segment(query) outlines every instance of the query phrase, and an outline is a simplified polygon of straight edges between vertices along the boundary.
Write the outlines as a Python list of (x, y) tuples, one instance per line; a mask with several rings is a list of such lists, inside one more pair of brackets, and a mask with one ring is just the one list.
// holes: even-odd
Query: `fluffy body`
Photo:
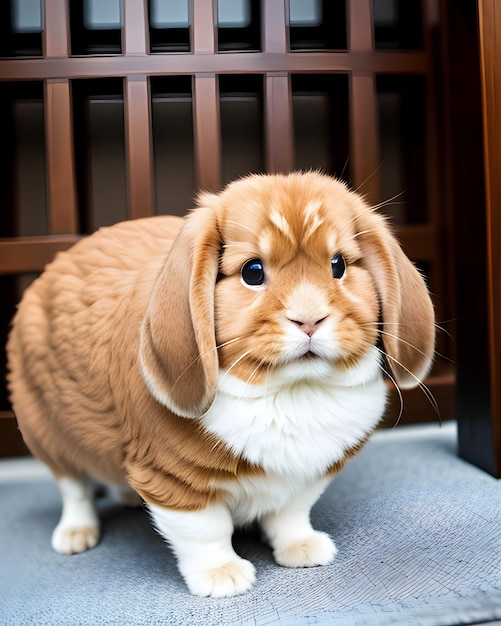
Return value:
[[(402, 387), (415, 386), (430, 367), (434, 342), (433, 310), (424, 282), (397, 244), (381, 217), (339, 181), (314, 173), (283, 176), (255, 176), (235, 182), (218, 195), (202, 194), (197, 209), (186, 218), (158, 217), (124, 223), (96, 232), (56, 258), (24, 294), (14, 320), (8, 343), (10, 393), (19, 424), (30, 450), (53, 470), (62, 495), (63, 513), (53, 535), (53, 548), (64, 554), (93, 548), (99, 538), (99, 525), (87, 481), (91, 479), (131, 488), (146, 502), (156, 528), (171, 546), (190, 591), (199, 595), (232, 595), (247, 590), (255, 580), (254, 566), (236, 555), (230, 542), (234, 526), (258, 521), (278, 563), (293, 568), (329, 563), (337, 551), (330, 537), (311, 528), (309, 511), (332, 477), (361, 448), (383, 415), (386, 393), (383, 369)], [(254, 258), (264, 267), (262, 280), (248, 281), (241, 268)], [(330, 260), (341, 255), (347, 270), (334, 274)]]

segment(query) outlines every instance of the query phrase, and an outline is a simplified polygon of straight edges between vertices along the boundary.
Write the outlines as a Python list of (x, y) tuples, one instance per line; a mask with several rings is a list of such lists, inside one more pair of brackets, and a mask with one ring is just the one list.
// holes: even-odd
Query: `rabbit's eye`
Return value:
[(345, 261), (341, 253), (338, 253), (333, 256), (331, 260), (332, 272), (334, 278), (339, 279), (344, 275), (346, 268)]
[(242, 266), (241, 275), (244, 283), (250, 286), (258, 286), (264, 284), (265, 276), (263, 262), (259, 259), (255, 258), (248, 261)]

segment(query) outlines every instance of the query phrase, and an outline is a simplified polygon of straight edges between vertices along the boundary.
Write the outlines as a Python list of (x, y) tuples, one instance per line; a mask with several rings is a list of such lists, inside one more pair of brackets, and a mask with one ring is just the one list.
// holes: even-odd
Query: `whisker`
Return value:
[(382, 372), (389, 378), (393, 385), (398, 395), (399, 399), (400, 406), (399, 413), (395, 422), (391, 428), (396, 428), (400, 422), (401, 418), (403, 414), (404, 405), (403, 396), (401, 391), (394, 377), (386, 370), (382, 364), (378, 363), (378, 365)]
[(192, 367), (204, 357), (214, 351), (216, 351), (225, 346), (236, 342), (240, 340), (244, 339), (244, 336), (240, 336), (219, 344), (212, 348), (200, 354), (187, 365), (185, 369), (181, 372), (173, 384), (172, 389), (174, 389), (177, 384), (180, 380), (188, 371)]
[(382, 166), (383, 162), (382, 160), (379, 164), (373, 171), (354, 191), (358, 193), (361, 188), (379, 171)]
[(401, 191), (392, 197), (374, 205), (370, 206), (371, 211), (372, 210), (376, 210), (381, 208), (385, 206), (389, 206), (391, 204), (402, 204), (400, 203), (393, 203), (394, 200), (405, 194), (405, 191)]
[[(262, 359), (258, 361), (256, 367), (252, 371), (246, 380), (244, 384), (246, 387), (250, 384), (253, 377), (256, 373), (263, 365), (264, 361)], [(249, 356), (247, 355), (251, 353), (250, 349), (248, 352), (240, 357), (232, 365), (225, 373), (225, 376), (229, 372), (231, 368), (235, 366), (244, 356)], [(243, 399), (243, 392), (237, 400), (237, 408), (239, 402)], [(267, 384), (268, 377), (266, 381)], [(265, 394), (266, 396), (266, 389)], [(269, 367), (268, 370), (269, 372)]]
[[(246, 336), (242, 335), (229, 340), (220, 344), (216, 345), (215, 349), (218, 350), (223, 347), (244, 339), (245, 337)], [(204, 354), (207, 354), (212, 351), (212, 349), (208, 351)]]
[(345, 162), (341, 172), (338, 178), (342, 180), (346, 169), (348, 165), (350, 159), (350, 155), (348, 155)]
[(251, 384), (252, 379), (260, 368), (261, 366), (261, 365), (259, 362), (249, 375), (245, 383), (247, 385)]
[(418, 353), (425, 357), (427, 357), (426, 353), (425, 353), (414, 345), (400, 337), (399, 336), (380, 329), (380, 333), (383, 335), (390, 337), (397, 340), (413, 349), (414, 350)]
[(264, 394), (266, 397), (267, 393), (268, 385), (270, 371), (272, 366), (270, 362), (267, 367), (265, 385)]
[[(385, 323), (373, 322), (363, 323), (363, 326), (378, 327), (381, 334), (395, 339), (412, 348), (417, 352), (422, 355), (426, 357), (427, 355), (422, 351), (412, 344), (395, 334), (385, 331), (380, 328), (381, 325), (389, 325), (406, 326), (410, 325), (397, 322), (389, 322)], [(435, 355), (446, 361), (450, 363), (454, 363), (454, 360), (439, 352), (435, 350)]]
[(230, 374), (231, 370), (235, 368), (241, 361), (251, 354), (251, 350), (249, 349), (240, 355), (226, 370), (224, 375), (225, 377)]
[(365, 234), (371, 233), (374, 232), (373, 229), (369, 229), (362, 231), (358, 232), (353, 235), (352, 235), (351, 239), (354, 239)]
[[(455, 342), (455, 338), (452, 335), (452, 334), (447, 331), (444, 327), (437, 323), (435, 323), (435, 327), (436, 329), (441, 331), (442, 332), (453, 342)], [(445, 322), (440, 322), (443, 323), (447, 323)]]
[(427, 386), (412, 372), (394, 357), (384, 351), (376, 346), (376, 350), (377, 350), (387, 358), (396, 363), (412, 377), (417, 383), (420, 389), (421, 389), (433, 408), (439, 420), (440, 424), (442, 423), (440, 412), (438, 405), (433, 395)]

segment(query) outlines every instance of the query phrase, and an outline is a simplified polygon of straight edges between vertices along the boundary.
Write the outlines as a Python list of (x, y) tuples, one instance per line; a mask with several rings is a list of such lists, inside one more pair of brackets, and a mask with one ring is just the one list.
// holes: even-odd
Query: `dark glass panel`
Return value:
[(127, 219), (124, 113), (123, 80), (119, 79), (104, 79), (72, 81), (74, 120), (75, 149), (80, 222), (84, 233), (89, 233), (101, 227)]
[(345, 50), (347, 46), (346, 5), (345, 0), (289, 0), (289, 37), (291, 50)]
[(349, 119), (348, 96), (348, 76), (340, 74), (328, 74), (308, 75), (298, 74), (292, 76), (292, 95), (294, 126), (295, 168), (304, 170), (319, 169), (343, 179), (349, 182)]
[(219, 81), (222, 146), (222, 163), (223, 181), (228, 182), (238, 177), (251, 173), (256, 173), (264, 171), (264, 156), (263, 95), (263, 77), (259, 75), (221, 75)]
[(425, 149), (426, 134), (425, 105), (425, 80), (423, 76), (415, 75), (378, 75), (377, 80), (377, 87), (381, 160), (381, 180), (382, 200), (388, 203), (381, 209), (398, 224), (424, 223), (427, 219)]
[(190, 76), (179, 76), (175, 77), (151, 77), (153, 142), (154, 153), (156, 214), (169, 214), (184, 215), (193, 205), (195, 181), (192, 92), (192, 80)]

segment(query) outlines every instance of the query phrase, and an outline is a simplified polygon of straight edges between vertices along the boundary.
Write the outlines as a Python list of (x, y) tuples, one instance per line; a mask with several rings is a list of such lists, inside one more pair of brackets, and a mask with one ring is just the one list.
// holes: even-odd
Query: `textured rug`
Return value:
[(84, 554), (70, 557), (59, 556), (50, 548), (50, 536), (61, 509), (56, 487), (36, 463), (0, 461), (0, 624), (8, 626), (27, 625), (192, 625), (295, 626), (301, 624), (443, 626), (501, 621), (501, 483), (456, 457), (456, 427), (449, 423), (444, 427), (406, 427), (376, 434), (359, 456), (337, 477), (311, 513), (315, 527), (333, 535), (340, 553), (332, 565), (309, 569), (290, 570), (275, 565), (269, 548), (261, 543), (256, 532), (236, 534), (235, 550), (255, 563), (259, 582), (245, 595), (223, 599), (203, 599), (190, 596), (175, 567), (173, 556), (152, 528), (144, 511), (123, 508), (107, 496), (98, 500), (104, 533), (98, 547)]

